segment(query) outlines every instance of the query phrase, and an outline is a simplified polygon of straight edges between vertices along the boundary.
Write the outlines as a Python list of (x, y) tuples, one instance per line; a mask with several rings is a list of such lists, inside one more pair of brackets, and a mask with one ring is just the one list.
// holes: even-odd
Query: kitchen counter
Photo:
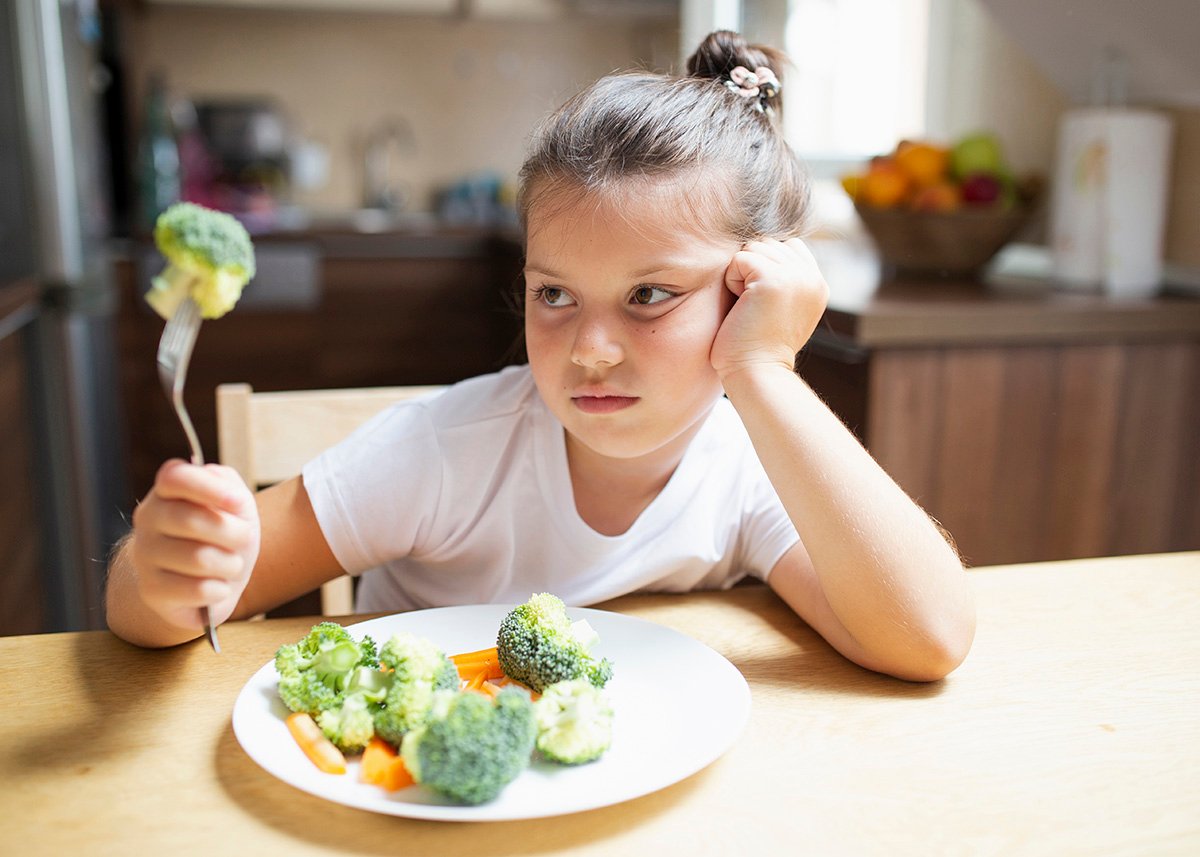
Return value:
[[(302, 245), (327, 258), (464, 258), (500, 250), (512, 254), (520, 254), (521, 238), (517, 231), (508, 227), (445, 224), (433, 219), (357, 221), (350, 217), (332, 218), (288, 225), (252, 234), (256, 250)], [(136, 258), (144, 254), (155, 255), (152, 234), (140, 233), (126, 239), (115, 239), (112, 245), (116, 257)]]
[(1200, 338), (1200, 296), (1165, 291), (1158, 297), (1134, 300), (1109, 298), (1098, 291), (1068, 290), (1045, 278), (998, 273), (981, 282), (928, 279), (889, 279), (881, 275), (873, 255), (851, 245), (814, 241), (814, 249), (830, 287), (829, 306), (817, 338), (830, 344), (863, 349), (905, 346), (981, 345), (1161, 340), (1165, 338)]

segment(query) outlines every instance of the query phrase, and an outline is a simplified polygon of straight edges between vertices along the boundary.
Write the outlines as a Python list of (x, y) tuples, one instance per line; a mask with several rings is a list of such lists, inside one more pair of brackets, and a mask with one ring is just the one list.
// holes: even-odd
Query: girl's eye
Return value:
[(540, 301), (551, 307), (555, 307), (566, 306), (574, 303), (573, 299), (561, 288), (549, 286), (541, 286), (536, 291), (534, 297), (534, 301)]
[(654, 286), (642, 286), (635, 289), (631, 296), (632, 302), (643, 305), (653, 304), (675, 296), (674, 294), (666, 289)]

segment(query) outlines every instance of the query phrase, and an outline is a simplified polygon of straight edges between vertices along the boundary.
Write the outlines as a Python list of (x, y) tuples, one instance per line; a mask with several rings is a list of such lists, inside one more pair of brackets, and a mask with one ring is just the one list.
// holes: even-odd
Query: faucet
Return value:
[(415, 140), (410, 123), (402, 117), (392, 116), (377, 123), (367, 136), (364, 157), (364, 207), (392, 212), (399, 211), (407, 201), (408, 192), (403, 183), (392, 181), (390, 174), (392, 152), (398, 155), (411, 155), (416, 151)]

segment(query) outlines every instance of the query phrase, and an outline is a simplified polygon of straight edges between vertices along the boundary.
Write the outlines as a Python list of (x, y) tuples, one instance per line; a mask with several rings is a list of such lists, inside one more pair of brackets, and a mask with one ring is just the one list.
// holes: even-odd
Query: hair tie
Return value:
[(753, 107), (758, 111), (770, 114), (774, 111), (768, 101), (778, 95), (782, 86), (770, 67), (759, 66), (753, 72), (743, 66), (736, 66), (729, 73), (729, 78), (723, 81), (726, 87), (742, 97), (754, 99)]

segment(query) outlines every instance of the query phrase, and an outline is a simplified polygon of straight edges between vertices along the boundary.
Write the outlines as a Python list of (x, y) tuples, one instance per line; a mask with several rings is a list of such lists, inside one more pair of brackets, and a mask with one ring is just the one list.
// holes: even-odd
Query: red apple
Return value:
[(980, 172), (968, 175), (961, 184), (961, 192), (963, 201), (968, 205), (981, 206), (995, 204), (1000, 198), (1003, 189), (1000, 181), (994, 174)]

